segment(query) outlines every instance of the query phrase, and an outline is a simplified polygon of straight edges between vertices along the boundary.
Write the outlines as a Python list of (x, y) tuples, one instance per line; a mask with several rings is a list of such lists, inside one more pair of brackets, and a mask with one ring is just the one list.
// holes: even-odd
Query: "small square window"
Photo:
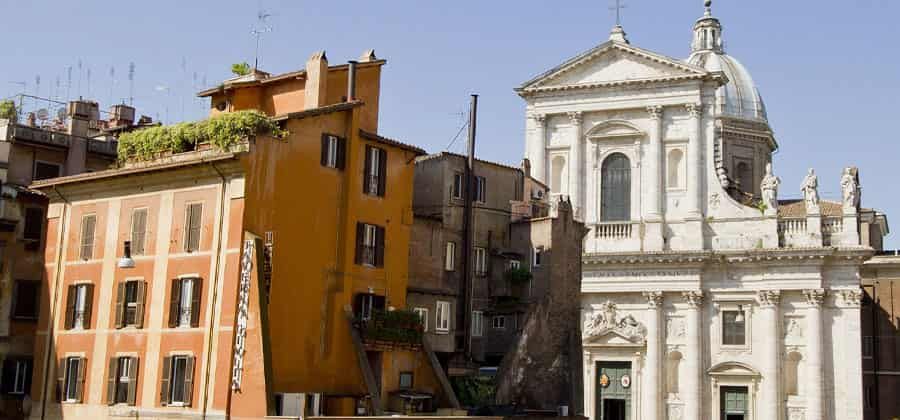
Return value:
[(399, 376), (399, 389), (411, 389), (413, 386), (413, 382), (414, 376), (412, 372), (401, 372)]
[(418, 308), (414, 308), (414, 312), (418, 315), (421, 321), (423, 328), (423, 332), (427, 332), (428, 330), (428, 310), (427, 308), (417, 307)]
[(728, 310), (722, 312), (722, 331), (723, 329), (722, 342), (723, 345), (738, 346), (746, 345), (746, 322), (744, 313), (739, 310)]
[(494, 316), (492, 319), (492, 328), (495, 329), (501, 329), (501, 330), (506, 328), (506, 317), (502, 315), (497, 315), (499, 316)]

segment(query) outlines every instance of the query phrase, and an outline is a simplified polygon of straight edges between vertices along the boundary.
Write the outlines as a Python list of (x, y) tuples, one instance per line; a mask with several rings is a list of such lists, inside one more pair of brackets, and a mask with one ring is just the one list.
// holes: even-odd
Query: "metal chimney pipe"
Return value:
[(357, 66), (358, 62), (352, 60), (348, 62), (348, 82), (347, 101), (349, 102), (355, 100), (356, 90), (356, 82)]

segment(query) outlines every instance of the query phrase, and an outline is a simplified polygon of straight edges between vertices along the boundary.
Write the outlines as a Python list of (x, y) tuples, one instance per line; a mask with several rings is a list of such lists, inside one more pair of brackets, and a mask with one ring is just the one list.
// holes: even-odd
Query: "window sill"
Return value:
[(720, 344), (720, 349), (724, 351), (748, 351), (752, 348), (751, 347), (750, 345), (732, 345)]
[(67, 400), (61, 401), (61, 404), (80, 404), (81, 402), (77, 400), (71, 399), (73, 400)]
[(448, 330), (436, 330), (434, 333), (438, 335), (449, 335), (450, 331)]

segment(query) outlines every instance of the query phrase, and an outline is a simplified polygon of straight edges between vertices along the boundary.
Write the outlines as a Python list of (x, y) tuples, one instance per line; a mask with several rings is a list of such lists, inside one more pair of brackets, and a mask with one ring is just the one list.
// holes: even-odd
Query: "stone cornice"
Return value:
[(669, 84), (675, 82), (697, 80), (703, 80), (711, 78), (717, 81), (728, 81), (722, 73), (712, 73), (709, 75), (675, 75), (655, 78), (633, 79), (616, 81), (554, 86), (538, 87), (517, 90), (520, 96), (526, 97), (541, 93), (599, 89), (626, 86), (639, 86)]
[(698, 266), (711, 263), (734, 264), (752, 264), (765, 263), (772, 264), (821, 263), (858, 265), (870, 258), (874, 252), (871, 248), (863, 247), (853, 248), (814, 247), (810, 248), (791, 248), (763, 249), (728, 251), (674, 251), (652, 252), (604, 253), (587, 253), (583, 255), (583, 265), (644, 265), (653, 266), (665, 264), (694, 265)]

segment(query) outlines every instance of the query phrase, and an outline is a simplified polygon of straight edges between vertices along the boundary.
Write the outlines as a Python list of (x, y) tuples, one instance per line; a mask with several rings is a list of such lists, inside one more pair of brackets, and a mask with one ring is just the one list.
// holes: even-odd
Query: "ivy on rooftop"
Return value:
[(257, 134), (264, 134), (283, 139), (287, 132), (279, 127), (277, 123), (259, 111), (250, 110), (225, 113), (197, 122), (188, 122), (171, 125), (146, 128), (122, 134), (118, 140), (118, 158), (120, 162), (152, 160), (167, 154), (175, 154), (195, 150), (199, 144), (209, 144), (223, 151), (229, 150), (234, 146)]

